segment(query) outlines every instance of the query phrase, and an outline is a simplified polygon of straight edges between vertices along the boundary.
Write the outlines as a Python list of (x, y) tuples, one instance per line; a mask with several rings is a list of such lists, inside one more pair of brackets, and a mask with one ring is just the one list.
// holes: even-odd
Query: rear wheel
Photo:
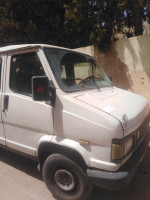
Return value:
[(47, 186), (54, 196), (55, 197), (59, 200), (82, 200), (86, 199), (89, 195), (92, 189), (92, 185), (84, 171), (74, 162), (68, 158), (62, 155), (58, 154), (53, 154), (47, 158), (43, 166), (42, 174), (43, 172), (43, 178)]

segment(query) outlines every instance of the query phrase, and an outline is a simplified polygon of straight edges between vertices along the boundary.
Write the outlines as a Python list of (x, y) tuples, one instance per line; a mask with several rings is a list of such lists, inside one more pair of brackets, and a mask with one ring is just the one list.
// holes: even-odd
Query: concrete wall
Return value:
[(76, 48), (75, 50), (79, 52), (83, 53), (94, 56), (94, 46), (88, 46), (86, 47)]
[[(150, 104), (150, 35), (144, 35), (142, 36), (135, 37), (128, 39), (120, 40), (114, 43), (110, 50), (104, 54), (100, 52), (97, 48), (94, 48), (94, 55), (97, 59), (108, 75), (112, 75), (114, 85), (121, 88), (140, 94), (144, 96), (148, 99)], [(85, 47), (83, 50), (82, 47), (79, 51), (84, 52)], [(93, 53), (91, 50), (91, 55), (93, 55)], [(93, 47), (87, 47), (89, 49)]]

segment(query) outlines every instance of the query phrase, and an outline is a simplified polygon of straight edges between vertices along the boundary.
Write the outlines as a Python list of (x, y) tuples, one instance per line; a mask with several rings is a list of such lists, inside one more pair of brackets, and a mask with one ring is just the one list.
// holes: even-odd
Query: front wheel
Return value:
[(42, 175), (43, 173), (43, 178), (48, 188), (52, 193), (56, 199), (61, 200), (82, 200), (86, 199), (89, 195), (92, 189), (92, 185), (84, 171), (74, 162), (68, 158), (62, 155), (58, 154), (53, 154), (47, 158), (43, 166)]

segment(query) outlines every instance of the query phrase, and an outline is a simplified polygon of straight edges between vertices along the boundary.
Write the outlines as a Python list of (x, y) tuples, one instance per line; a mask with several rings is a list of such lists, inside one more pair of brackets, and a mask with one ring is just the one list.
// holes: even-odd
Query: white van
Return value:
[(34, 45), (23, 45), (9, 46), (0, 48), (0, 72), (1, 76), (0, 87), (1, 116), (0, 131), (0, 143), (2, 147), (35, 159), (39, 162), (44, 181), (49, 189), (58, 200), (82, 200), (88, 197), (94, 184), (104, 188), (115, 190), (119, 190), (123, 188), (128, 184), (135, 173), (147, 147), (149, 140), (149, 106), (146, 99), (136, 94), (114, 87), (109, 79), (97, 62), (93, 57), (67, 49), (48, 45), (32, 44)]

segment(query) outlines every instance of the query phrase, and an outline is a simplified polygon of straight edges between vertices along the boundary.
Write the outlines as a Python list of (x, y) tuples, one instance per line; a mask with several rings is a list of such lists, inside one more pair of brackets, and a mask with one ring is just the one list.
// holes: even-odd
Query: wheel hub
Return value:
[(75, 188), (75, 180), (74, 175), (70, 172), (66, 170), (59, 170), (55, 172), (54, 177), (55, 182), (57, 186), (61, 189), (66, 191), (70, 191), (73, 190), (74, 186)]

